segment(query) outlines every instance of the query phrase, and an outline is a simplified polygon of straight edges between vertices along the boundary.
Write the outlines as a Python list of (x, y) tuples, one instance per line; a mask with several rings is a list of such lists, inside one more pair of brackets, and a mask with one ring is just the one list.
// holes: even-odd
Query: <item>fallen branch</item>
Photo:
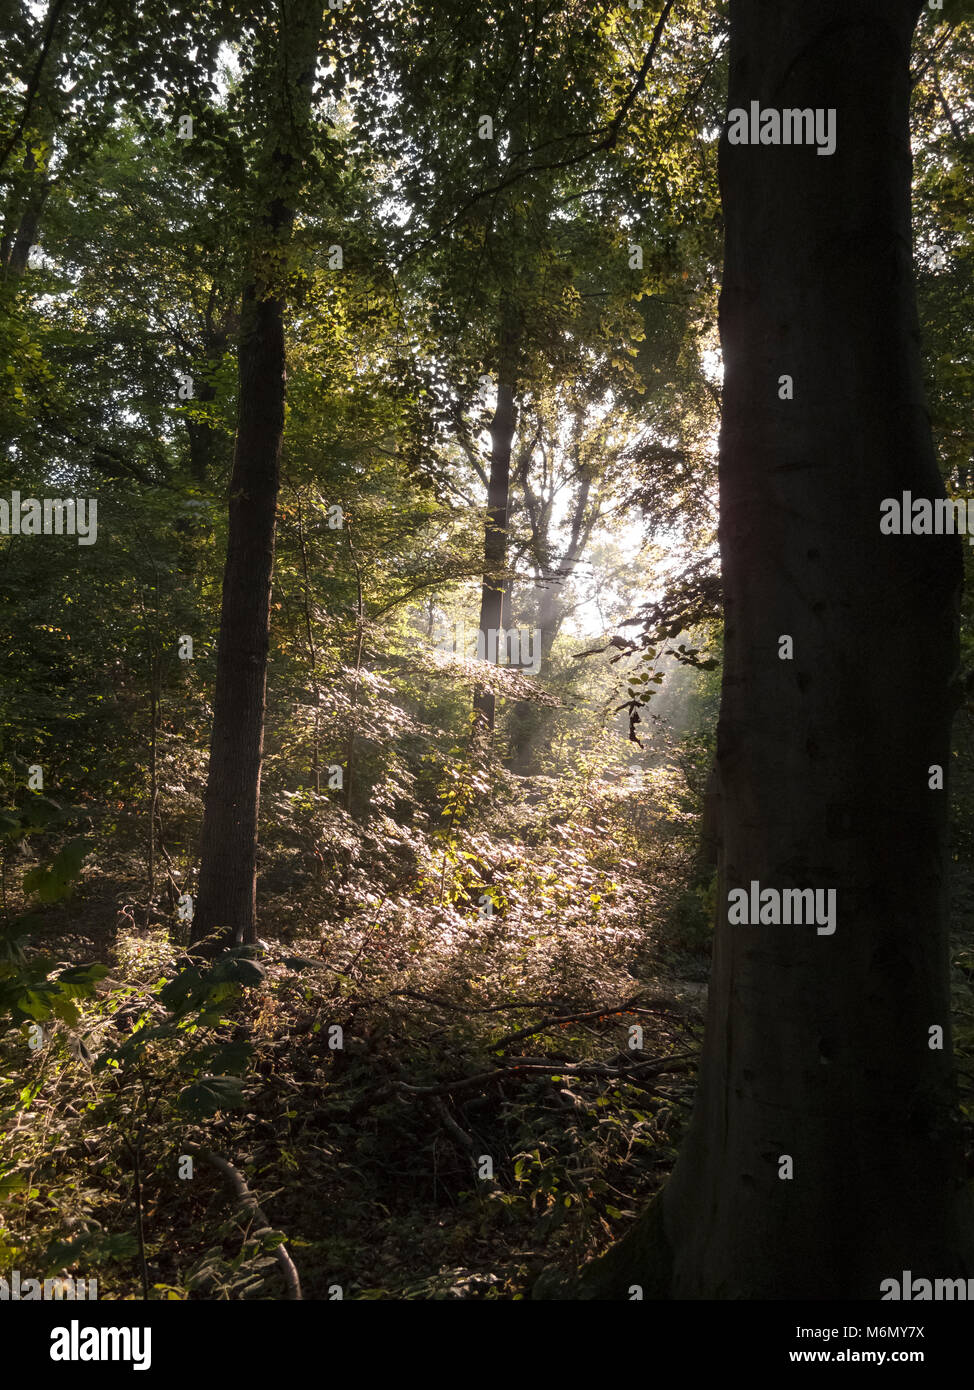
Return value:
[(437, 1096), (431, 1096), (432, 1103), (447, 1130), (468, 1152), (473, 1153), (475, 1149), (474, 1141), (456, 1122), (441, 1097)]
[(616, 1067), (603, 1063), (570, 1063), (535, 1057), (517, 1059), (509, 1064), (454, 1081), (426, 1086), (416, 1086), (400, 1080), (387, 1090), (397, 1089), (410, 1095), (431, 1096), (455, 1093), (521, 1074), (570, 1075), (622, 1081), (631, 1079), (638, 1084), (644, 1074), (656, 1076), (692, 1069), (697, 1063), (696, 1054), (681, 1054), (670, 1058), (647, 1061), (624, 1067)]
[(542, 1032), (553, 1026), (602, 1018), (633, 1011), (633, 1006), (640, 1002), (640, 996), (636, 996), (619, 1004), (612, 1004), (582, 1013), (550, 1016), (542, 1020), (539, 1024), (510, 1033), (492, 1045), (492, 1050), (499, 1050), (513, 1043)]
[[(240, 1208), (264, 1224), (253, 1233), (257, 1236), (274, 1229), (249, 1188), (242, 1174), (230, 1162), (208, 1149), (197, 1148), (198, 1155), (223, 1174), (234, 1190)], [(282, 1271), (290, 1299), (303, 1300), (298, 1272), (282, 1242), (275, 1249), (273, 1253)]]
[(488, 1006), (475, 1007), (469, 1003), (457, 1003), (409, 989), (402, 989), (383, 996), (382, 999), (397, 997), (407, 997), (431, 1004), (466, 1016), (542, 1007), (560, 1003), (558, 999), (546, 999), (518, 1002)]

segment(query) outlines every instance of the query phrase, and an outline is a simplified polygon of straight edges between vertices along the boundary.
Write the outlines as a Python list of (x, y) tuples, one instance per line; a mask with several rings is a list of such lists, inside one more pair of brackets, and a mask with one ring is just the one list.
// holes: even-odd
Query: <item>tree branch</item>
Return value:
[(642, 65), (630, 90), (616, 114), (605, 128), (605, 135), (587, 148), (560, 161), (532, 164), (513, 171), (493, 185), (476, 192), (438, 231), (419, 241), (418, 246), (427, 245), (450, 230), (482, 199), (493, 196), (531, 174), (568, 168), (580, 163), (598, 153), (610, 150), (616, 145), (624, 122), (635, 101), (644, 89), (647, 77), (661, 40), (664, 28), (676, 0), (666, 0)]
[(40, 51), (34, 70), (29, 80), (22, 114), (18, 123), (0, 154), (0, 172), (4, 168), (17, 142), (26, 128), (40, 84), (41, 75), (54, 35), (61, 12), (67, 0), (53, 0), (45, 21)]
[[(274, 1229), (249, 1188), (243, 1176), (230, 1162), (206, 1148), (197, 1148), (198, 1155), (223, 1174), (234, 1190), (240, 1209), (263, 1223), (255, 1235)], [(302, 1296), (298, 1272), (283, 1243), (277, 1246), (273, 1253), (282, 1271), (290, 1299), (301, 1301)]]

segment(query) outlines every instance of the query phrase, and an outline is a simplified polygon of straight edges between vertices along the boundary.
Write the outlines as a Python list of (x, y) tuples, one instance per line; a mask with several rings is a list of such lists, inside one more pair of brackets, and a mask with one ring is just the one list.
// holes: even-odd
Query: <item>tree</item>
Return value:
[[(957, 650), (956, 617), (961, 564), (957, 537), (881, 535), (880, 502), (887, 496), (943, 497), (922, 395), (910, 230), (909, 55), (920, 0), (783, 0), (772, 24), (758, 0), (731, 0), (730, 107), (835, 109), (835, 154), (819, 157), (814, 147), (730, 145), (725, 129), (720, 157), (727, 244), (720, 313), (725, 375), (719, 471), (726, 644), (717, 755), (723, 816), (715, 945), (707, 1027), (695, 1114), (672, 1178), (632, 1234), (585, 1276), (591, 1297), (625, 1297), (632, 1282), (661, 1297), (878, 1299), (881, 1281), (907, 1268), (924, 1277), (957, 1277), (974, 1271), (953, 1100), (947, 962), (945, 798), (932, 768), (947, 768)], [(835, 891), (835, 932), (821, 935), (815, 926), (737, 925), (728, 920), (728, 893), (751, 884)], [(779, 660), (779, 637), (793, 638), (794, 660)], [(794, 378), (794, 400), (781, 399), (782, 375)]]
[(284, 288), (286, 253), (311, 142), (311, 105), (322, 13), (321, 0), (298, 0), (289, 8), (282, 6), (277, 29), (258, 33), (255, 79), (266, 123), (260, 166), (256, 173), (258, 217), (255, 225), (248, 282), (242, 298), (237, 433), (230, 488), (228, 548), (224, 575), (212, 738), (201, 845), (199, 892), (193, 927), (194, 942), (221, 928), (243, 943), (256, 940), (256, 856), (273, 562), (285, 398)]
[[(425, 293), (438, 290), (428, 315), (451, 373), (446, 415), (469, 454), (474, 454), (477, 378), (487, 373), (497, 395), (489, 422), (490, 458), (472, 461), (486, 493), (479, 629), (485, 654), (506, 649), (496, 635), (503, 629), (510, 578), (511, 463), (519, 413), (531, 392), (578, 376), (580, 358), (593, 350), (622, 371), (631, 364), (617, 361), (642, 334), (642, 317), (634, 299), (629, 229), (636, 224), (620, 146), (659, 50), (673, 5), (665, 2), (657, 16), (633, 11), (624, 17), (517, 6), (470, 16), (458, 31), (452, 7), (428, 6), (400, 45), (388, 82), (397, 100), (388, 102), (383, 87), (370, 99), (384, 105), (371, 119), (383, 130), (382, 147), (394, 152), (401, 198), (413, 208), (424, 237), (408, 229), (408, 254), (421, 261)], [(475, 689), (474, 712), (488, 736), (494, 729), (496, 697), (490, 681)]]
[[(610, 493), (620, 447), (612, 437), (610, 412), (603, 400), (593, 412), (594, 420), (586, 421), (584, 404), (578, 393), (570, 390), (563, 396), (535, 399), (526, 445), (519, 452), (515, 474), (523, 499), (523, 517), (527, 534), (521, 542), (534, 572), (532, 589), (517, 613), (518, 623), (526, 621), (539, 633), (538, 674), (547, 676), (556, 637), (576, 598), (574, 576)], [(518, 701), (511, 707), (509, 723), (509, 762), (512, 769), (522, 774), (530, 771), (543, 723), (542, 707), (530, 701)], [(540, 457), (539, 478), (532, 480), (532, 461), (536, 452)], [(563, 526), (557, 525), (556, 510), (561, 505), (565, 511)]]

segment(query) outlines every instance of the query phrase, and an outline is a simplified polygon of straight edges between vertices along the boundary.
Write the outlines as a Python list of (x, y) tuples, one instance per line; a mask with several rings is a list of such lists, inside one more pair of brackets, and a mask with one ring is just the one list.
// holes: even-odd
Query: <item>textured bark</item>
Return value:
[(228, 552), (225, 565), (210, 761), (202, 836), (199, 893), (193, 925), (194, 942), (218, 927), (228, 928), (236, 941), (252, 941), (256, 931), (256, 858), (271, 590), (284, 411), (285, 373), (283, 302), (279, 297), (257, 300), (255, 288), (249, 285), (244, 302), (239, 357), (239, 407), (234, 465), (230, 485)]
[(704, 793), (701, 817), (700, 838), (696, 857), (695, 874), (698, 881), (705, 881), (710, 879), (718, 865), (721, 836), (721, 799), (719, 773), (716, 762), (710, 768)]
[(256, 940), (256, 862), (271, 592), (284, 413), (286, 366), (280, 253), (289, 239), (294, 217), (293, 196), (299, 181), (292, 122), (306, 119), (309, 108), (322, 9), (317, 0), (302, 0), (280, 33), (278, 63), (272, 79), (290, 87), (293, 100), (281, 102), (281, 119), (269, 133), (265, 213), (255, 235), (252, 277), (242, 296), (237, 433), (230, 488), (228, 548), (225, 566), (209, 769), (201, 841), (201, 867), (192, 941), (219, 930), (218, 944)]
[[(588, 1296), (625, 1297), (626, 1282), (644, 1283), (678, 1298), (878, 1299), (883, 1278), (974, 1275), (960, 1145), (954, 1124), (948, 990), (946, 792), (928, 789), (928, 768), (947, 767), (961, 561), (958, 538), (880, 535), (880, 502), (907, 489), (921, 497), (943, 497), (922, 396), (911, 255), (908, 55), (919, 0), (731, 1), (730, 107), (836, 108), (838, 148), (830, 157), (804, 147), (721, 146), (726, 243), (720, 318), (725, 367), (720, 466), (721, 544), (726, 605), (725, 665), (717, 753), (722, 804), (717, 925), (707, 1028), (694, 1117), (673, 1176), (636, 1235), (586, 1277)], [(753, 880), (763, 887), (836, 889), (835, 935), (818, 935), (815, 926), (729, 925), (727, 892)], [(778, 400), (781, 374), (794, 376), (794, 401)], [(778, 660), (778, 638), (794, 638), (794, 661)], [(927, 1046), (932, 1025), (945, 1029), (944, 1050)], [(780, 1156), (793, 1157), (794, 1178), (779, 1179)]]

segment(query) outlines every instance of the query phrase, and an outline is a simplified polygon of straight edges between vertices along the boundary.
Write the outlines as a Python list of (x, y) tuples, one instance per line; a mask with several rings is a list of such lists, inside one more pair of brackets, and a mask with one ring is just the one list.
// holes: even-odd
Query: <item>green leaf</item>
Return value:
[(37, 866), (25, 874), (23, 881), (24, 892), (37, 894), (41, 902), (52, 903), (69, 896), (74, 882), (80, 874), (84, 859), (89, 851), (89, 844), (84, 838), (75, 838), (62, 848), (51, 864)]
[(16, 1192), (22, 1191), (27, 1185), (27, 1176), (22, 1172), (14, 1170), (4, 1173), (0, 1178), (0, 1201), (4, 1200)]
[(155, 997), (168, 1009), (173, 1012), (178, 1012), (194, 1003), (202, 1002), (205, 994), (204, 978), (195, 966), (189, 965), (182, 970), (159, 991)]
[(61, 993), (67, 998), (85, 998), (94, 994), (96, 984), (109, 974), (109, 966), (94, 963), (93, 965), (69, 967), (53, 978)]
[(176, 1107), (191, 1118), (205, 1118), (222, 1109), (240, 1108), (244, 1102), (241, 1082), (238, 1078), (226, 1076), (214, 1076), (203, 1078), (182, 1090), (177, 1097)]
[(216, 1069), (222, 1073), (236, 1076), (244, 1072), (255, 1050), (252, 1044), (242, 1040), (218, 1044), (201, 1049), (198, 1055), (200, 1065)]
[(129, 1232), (109, 1233), (97, 1229), (82, 1234), (67, 1241), (56, 1240), (49, 1244), (42, 1258), (46, 1277), (58, 1270), (76, 1263), (83, 1257), (86, 1264), (96, 1265), (115, 1260), (127, 1260), (138, 1253), (138, 1243), (135, 1235)]
[(23, 1015), (36, 1021), (45, 1021), (51, 1018), (52, 1012), (46, 997), (37, 991), (27, 989), (16, 998), (15, 1005)]
[(56, 994), (51, 997), (50, 1005), (53, 1016), (73, 1026), (79, 1022), (80, 1014), (72, 999), (64, 995)]
[(259, 1238), (261, 1248), (266, 1251), (273, 1251), (278, 1246), (285, 1243), (287, 1239), (286, 1233), (275, 1230), (268, 1230), (260, 1233)]

